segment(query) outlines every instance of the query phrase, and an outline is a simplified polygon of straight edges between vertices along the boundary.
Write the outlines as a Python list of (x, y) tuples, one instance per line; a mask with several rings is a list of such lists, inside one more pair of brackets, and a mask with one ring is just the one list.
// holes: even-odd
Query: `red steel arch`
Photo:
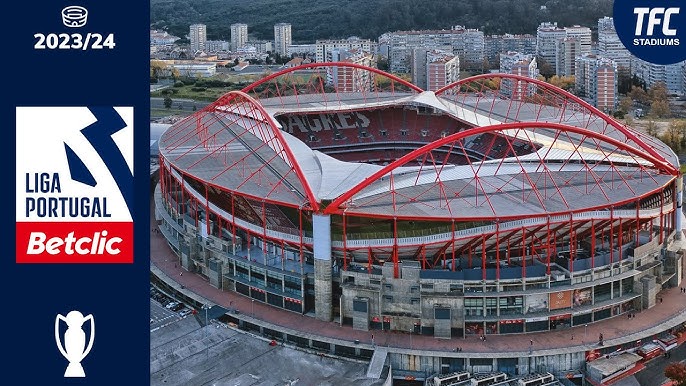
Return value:
[(561, 123), (551, 122), (517, 122), (473, 128), (448, 136), (410, 152), (379, 170), (330, 203), (326, 208), (322, 209), (291, 149), (273, 118), (257, 99), (247, 93), (270, 81), (299, 70), (333, 67), (347, 67), (362, 70), (385, 77), (404, 86), (417, 93), (422, 93), (422, 89), (396, 76), (380, 70), (352, 63), (336, 62), (313, 63), (286, 69), (270, 75), (248, 86), (240, 91), (232, 91), (224, 95), (204, 109), (176, 124), (165, 134), (167, 138), (166, 149), (173, 149), (184, 143), (192, 136), (202, 136), (208, 122), (202, 122), (202, 114), (210, 112), (222, 112), (222, 107), (237, 103), (249, 105), (251, 109), (259, 114), (258, 118), (268, 124), (276, 141), (283, 150), (285, 160), (293, 170), (303, 188), (312, 210), (316, 212), (337, 213), (342, 205), (360, 191), (394, 169), (417, 157), (446, 144), (474, 135), (508, 129), (537, 128), (547, 128), (579, 134), (611, 144), (622, 150), (650, 162), (665, 174), (678, 175), (678, 170), (644, 140), (641, 135), (630, 130), (573, 94), (545, 82), (527, 77), (509, 74), (484, 74), (464, 79), (444, 87), (435, 92), (438, 97), (450, 90), (459, 89), (463, 85), (483, 79), (500, 78), (532, 83), (554, 95), (559, 95), (587, 109), (589, 114), (599, 118), (616, 130), (620, 132), (637, 145), (623, 142), (601, 132)]
[(604, 113), (581, 98), (567, 91), (541, 80), (513, 74), (497, 73), (493, 74), (483, 74), (470, 77), (452, 83), (441, 88), (434, 93), (438, 96), (445, 94), (448, 90), (457, 89), (464, 85), (478, 80), (495, 78), (508, 79), (534, 84), (538, 87), (541, 87), (559, 95), (569, 99), (583, 107), (589, 110), (589, 112), (600, 118), (607, 123), (630, 139), (638, 145), (670, 170), (670, 174), (677, 175), (679, 171), (661, 155), (649, 144), (644, 141), (644, 139), (649, 139), (636, 132), (628, 129)]
[(343, 62), (326, 62), (322, 63), (311, 63), (285, 69), (281, 71), (272, 74), (257, 81), (242, 89), (242, 92), (247, 93), (252, 91), (257, 87), (281, 76), (301, 70), (331, 67), (349, 67), (366, 71), (381, 75), (405, 86), (419, 93), (423, 92), (424, 90), (417, 86), (397, 76), (378, 69), (353, 63)]
[(428, 144), (408, 153), (377, 171), (331, 202), (322, 212), (329, 214), (341, 213), (342, 205), (359, 192), (395, 169), (444, 145), (458, 141), (474, 135), (511, 129), (542, 128), (574, 133), (602, 141), (612, 145), (621, 150), (650, 162), (658, 169), (666, 174), (675, 175), (672, 168), (668, 167), (659, 159), (650, 154), (645, 154), (621, 141), (597, 132), (587, 129), (559, 123), (539, 122), (513, 122), (504, 124), (476, 127), (453, 134)]
[(314, 212), (319, 211), (319, 205), (310, 185), (287, 142), (284, 138), (283, 134), (272, 118), (257, 100), (242, 91), (233, 91), (228, 93), (230, 95), (234, 95), (244, 99), (251, 104), (260, 112), (271, 128), (275, 136), (282, 146), (291, 166), (294, 170), (307, 195), (310, 206)]

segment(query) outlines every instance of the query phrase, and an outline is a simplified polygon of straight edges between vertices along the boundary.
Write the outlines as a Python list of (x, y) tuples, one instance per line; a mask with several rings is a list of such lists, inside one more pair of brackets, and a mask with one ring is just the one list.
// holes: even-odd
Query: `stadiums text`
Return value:
[(633, 40), (633, 45), (636, 46), (679, 46), (680, 42), (678, 38), (672, 39), (659, 39), (653, 38), (649, 39), (643, 38), (637, 38)]

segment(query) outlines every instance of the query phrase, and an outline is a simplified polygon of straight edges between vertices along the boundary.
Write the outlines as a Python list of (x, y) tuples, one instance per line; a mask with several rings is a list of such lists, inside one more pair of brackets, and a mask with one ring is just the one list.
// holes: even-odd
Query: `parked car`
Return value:
[(182, 303), (179, 303), (177, 304), (171, 308), (172, 311), (177, 312), (184, 308), (186, 306)]
[(183, 308), (179, 313), (180, 316), (183, 317), (184, 317), (192, 313), (192, 310), (188, 308)]
[(180, 303), (173, 301), (172, 301), (165, 305), (165, 309), (166, 308), (171, 310), (174, 307), (178, 305)]

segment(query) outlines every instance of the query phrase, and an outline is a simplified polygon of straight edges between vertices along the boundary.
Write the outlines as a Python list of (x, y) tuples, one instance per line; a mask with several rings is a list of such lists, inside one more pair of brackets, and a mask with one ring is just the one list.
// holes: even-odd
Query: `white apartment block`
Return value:
[(231, 50), (235, 51), (247, 44), (248, 38), (248, 28), (247, 24), (239, 23), (230, 25), (231, 39)]
[(431, 91), (435, 91), (459, 79), (460, 64), (459, 57), (454, 54), (449, 50), (428, 49), (424, 48), (418, 48), (412, 50), (412, 83), (425, 90)]
[[(373, 75), (369, 71), (350, 67), (327, 67), (327, 83), (334, 86), (338, 92), (363, 92), (371, 90), (374, 82)], [(351, 63), (368, 67), (376, 67), (376, 61), (374, 55), (359, 49), (335, 49), (329, 52), (329, 56), (332, 62), (340, 62)]]
[(536, 54), (554, 68), (556, 69), (558, 41), (565, 38), (567, 34), (566, 30), (557, 27), (557, 23), (544, 22), (540, 24), (537, 30), (537, 39)]
[(613, 18), (611, 17), (605, 16), (605, 17), (598, 19), (598, 31), (607, 30), (615, 30)]
[(159, 30), (150, 30), (150, 46), (160, 46), (171, 45), (175, 42), (181, 38), (171, 35), (168, 32)]
[(436, 91), (452, 83), (456, 82), (459, 78), (460, 66), (459, 57), (451, 53), (436, 51), (431, 51), (426, 53), (426, 85), (423, 89), (430, 91)]
[(205, 44), (207, 40), (207, 32), (206, 25), (202, 24), (194, 24), (190, 26), (190, 31), (189, 35), (190, 45), (191, 52), (194, 53), (200, 51), (205, 51)]
[[(571, 27), (558, 28), (556, 23), (546, 23), (540, 24), (537, 30), (537, 55), (542, 58), (553, 67), (556, 75), (574, 75), (574, 63), (576, 56), (590, 53), (592, 44), (590, 28), (576, 25)], [(578, 41), (578, 45), (570, 42), (572, 39)]]
[(462, 39), (457, 39), (453, 45), (453, 52), (460, 57), (460, 59), (466, 69), (482, 69), (485, 56), (485, 40), (483, 32), (476, 29), (466, 29), (460, 26), (454, 27), (454, 30), (463, 30)]
[(617, 86), (618, 82), (617, 75), (617, 64), (612, 60), (591, 54), (587, 54), (577, 57), (576, 94), (588, 102), (602, 111), (609, 113), (615, 110), (618, 99)]
[(257, 40), (255, 41), (250, 41), (246, 42), (246, 45), (249, 46), (253, 47), (256, 49), (256, 53), (264, 54), (265, 53), (271, 52), (273, 49), (273, 43), (270, 41), (263, 41)]
[(231, 50), (230, 49), (230, 44), (228, 41), (218, 40), (207, 40), (205, 44), (205, 51), (209, 53), (222, 52)]
[(216, 74), (216, 63), (209, 63), (187, 62), (176, 62), (172, 64), (171, 63), (170, 67), (176, 69), (181, 76), (192, 77), (210, 77)]
[(459, 57), (461, 66), (467, 69), (482, 69), (484, 54), (484, 37), (483, 32), (473, 29), (466, 29), (460, 26), (456, 26), (449, 30), (398, 31), (384, 34), (379, 38), (380, 48), (388, 46), (388, 52), (390, 71), (396, 73), (410, 73), (412, 68), (412, 50), (417, 49), (437, 49), (451, 52)]
[(576, 57), (589, 52), (582, 52), (580, 39), (567, 37), (558, 41), (555, 68), (557, 69), (556, 73), (560, 76), (575, 76), (576, 72)]
[(288, 56), (296, 55), (306, 57), (304, 56), (314, 55), (316, 50), (316, 44), (302, 44), (296, 45), (292, 44), (288, 46), (286, 51)]
[(566, 38), (569, 38), (578, 40), (580, 44), (580, 55), (591, 53), (591, 44), (592, 46), (591, 32), (590, 28), (577, 25), (570, 27), (565, 27), (564, 29), (566, 33)]
[(670, 94), (682, 95), (686, 95), (686, 61), (681, 62), (669, 65), (661, 65), (647, 62), (634, 57), (632, 60), (632, 73), (645, 82), (648, 89), (658, 82), (664, 82)]
[(288, 48), (292, 43), (292, 35), (291, 24), (287, 23), (279, 23), (274, 25), (274, 50), (278, 55), (286, 56)]
[(613, 18), (607, 16), (598, 20), (598, 55), (615, 61), (619, 67), (629, 69), (631, 65), (631, 58), (632, 56), (620, 40), (614, 27)]
[[(500, 67), (499, 72), (507, 74), (512, 74), (526, 77), (536, 79), (539, 74), (536, 58), (532, 55), (512, 51), (500, 54)], [(516, 100), (520, 100), (524, 97), (533, 95), (536, 91), (535, 85), (522, 82), (515, 81), (511, 79), (503, 79), (501, 82), (501, 89), (502, 93)]]
[(512, 51), (519, 52), (525, 54), (536, 55), (536, 37), (530, 34), (520, 35), (504, 34), (506, 35), (491, 35), (485, 37), (485, 55), (487, 60), (493, 65), (498, 63), (498, 58), (499, 54)]
[(330, 52), (337, 49), (348, 50), (354, 50), (358, 49), (372, 54), (376, 53), (377, 47), (376, 43), (368, 39), (362, 39), (354, 37), (342, 40), (317, 40), (315, 44), (316, 48), (315, 61), (319, 63), (330, 61), (326, 58), (330, 57)]

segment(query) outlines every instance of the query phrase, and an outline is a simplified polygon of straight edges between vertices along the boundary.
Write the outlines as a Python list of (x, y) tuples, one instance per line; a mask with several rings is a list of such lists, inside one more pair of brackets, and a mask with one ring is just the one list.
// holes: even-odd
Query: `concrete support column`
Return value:
[(682, 234), (681, 230), (682, 226), (682, 206), (683, 184), (683, 175), (680, 175), (676, 181), (676, 207), (675, 220), (676, 240), (682, 240)]
[[(614, 299), (614, 280), (610, 282), (611, 286), (611, 298), (609, 299)], [(614, 268), (611, 269), (614, 271)]]
[(329, 215), (323, 215), (313, 214), (314, 267), (315, 271), (315, 314), (317, 319), (325, 321), (331, 321), (332, 317), (332, 269), (331, 246), (331, 220)]

